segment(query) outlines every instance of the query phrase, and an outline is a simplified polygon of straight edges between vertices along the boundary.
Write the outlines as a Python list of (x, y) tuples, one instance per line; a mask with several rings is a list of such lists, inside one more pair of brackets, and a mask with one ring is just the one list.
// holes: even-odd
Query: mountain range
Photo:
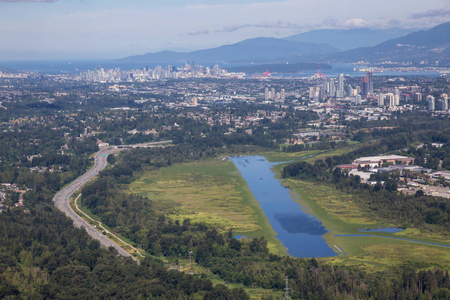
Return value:
[[(262, 37), (245, 40), (234, 44), (190, 52), (181, 52), (165, 51), (127, 57), (119, 60), (123, 62), (173, 64), (188, 61), (211, 64), (219, 63), (225, 64), (272, 63), (301, 62), (354, 61), (362, 60), (367, 61), (412, 61), (416, 63), (439, 60), (441, 64), (449, 64), (450, 44), (450, 21), (426, 30), (419, 30), (394, 28), (383, 30), (359, 29), (337, 30), (316, 30), (283, 38), (266, 38)], [(341, 51), (348, 48), (355, 48), (349, 50)]]
[(315, 30), (283, 38), (286, 40), (311, 43), (325, 43), (342, 51), (348, 50), (360, 47), (365, 47), (374, 46), (385, 41), (404, 36), (421, 29), (410, 29), (394, 28), (379, 30), (364, 28), (360, 28), (356, 29), (323, 29)]
[(377, 62), (389, 60), (398, 62), (411, 61), (414, 63), (429, 62), (427, 63), (438, 61), (442, 65), (448, 65), (450, 62), (450, 21), (434, 27), (428, 30), (422, 30), (411, 33), (405, 36), (389, 40), (372, 47), (362, 47), (338, 53), (333, 54), (330, 58), (337, 61), (354, 61), (361, 60)]
[(248, 39), (234, 44), (221, 46), (214, 48), (184, 53), (182, 52), (164, 51), (156, 53), (149, 53), (142, 55), (128, 57), (122, 60), (129, 62), (173, 63), (179, 63), (187, 61), (193, 61), (201, 63), (233, 63), (270, 62), (281, 61), (301, 55), (310, 54), (322, 54), (335, 52), (340, 50), (325, 43), (311, 43), (285, 40), (283, 39), (259, 37), (259, 38)]

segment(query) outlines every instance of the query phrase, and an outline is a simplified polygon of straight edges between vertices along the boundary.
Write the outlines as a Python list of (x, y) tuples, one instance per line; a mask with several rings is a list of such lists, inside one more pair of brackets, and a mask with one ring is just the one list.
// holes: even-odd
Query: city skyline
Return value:
[(205, 0), (183, 1), (179, 0), (165, 1), (148, 1), (136, 0), (131, 3), (121, 1), (85, 0), (74, 1), (62, 0), (0, 0), (0, 36), (3, 42), (0, 46), (0, 60), (78, 59), (116, 58), (165, 50), (188, 51), (235, 43), (247, 39), (261, 36), (270, 37), (283, 37), (322, 28), (335, 29), (369, 28), (378, 29), (397, 27), (408, 28), (431, 27), (449, 20), (450, 16), (449, 0), (411, 1), (402, 0), (391, 2), (384, 0), (361, 5), (360, 1), (348, 0), (338, 2), (329, 0), (313, 3), (304, 1), (282, 0), (278, 1), (274, 0), (216, 1), (212, 4)]

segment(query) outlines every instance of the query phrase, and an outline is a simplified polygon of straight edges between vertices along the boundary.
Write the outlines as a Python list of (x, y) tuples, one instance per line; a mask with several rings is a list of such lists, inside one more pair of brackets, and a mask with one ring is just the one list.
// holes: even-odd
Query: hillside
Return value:
[(389, 40), (372, 47), (367, 47), (359, 48), (335, 54), (331, 56), (334, 60), (347, 61), (356, 61), (361, 60), (377, 62), (389, 60), (402, 62), (409, 61), (416, 63), (424, 62), (426, 64), (435, 64), (436, 61), (439, 61), (439, 65), (448, 65), (450, 62), (449, 56), (450, 52), (450, 21), (434, 27), (428, 30), (423, 30), (412, 33), (402, 37)]
[(306, 43), (273, 38), (255, 38), (242, 41), (238, 43), (207, 49), (184, 53), (178, 52), (166, 51), (155, 53), (149, 53), (142, 55), (128, 57), (120, 60), (126, 62), (161, 63), (175, 63), (182, 62), (189, 60), (201, 63), (230, 63), (237, 62), (241, 63), (250, 62), (282, 62), (289, 58), (316, 53), (327, 53), (336, 52), (337, 49), (326, 44)]
[(291, 36), (284, 38), (285, 40), (310, 43), (326, 43), (340, 50), (348, 50), (360, 47), (367, 47), (376, 45), (391, 39), (398, 38), (419, 30), (420, 29), (411, 29), (393, 28), (381, 30), (377, 30), (365, 28), (360, 28), (356, 29), (323, 29), (315, 30)]

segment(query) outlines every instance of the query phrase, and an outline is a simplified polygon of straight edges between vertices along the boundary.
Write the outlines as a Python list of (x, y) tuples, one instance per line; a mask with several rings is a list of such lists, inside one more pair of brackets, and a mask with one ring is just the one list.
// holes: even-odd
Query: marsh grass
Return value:
[(231, 161), (223, 161), (216, 159), (180, 164), (145, 173), (136, 181), (129, 186), (129, 192), (145, 196), (155, 202), (155, 208), (161, 212), (168, 213), (170, 218), (181, 221), (188, 218), (193, 222), (202, 222), (217, 227), (220, 231), (224, 232), (232, 228), (234, 234), (240, 234), (251, 238), (263, 236), (267, 239), (270, 252), (285, 255), (286, 251), (278, 240), (264, 213), (237, 169)]

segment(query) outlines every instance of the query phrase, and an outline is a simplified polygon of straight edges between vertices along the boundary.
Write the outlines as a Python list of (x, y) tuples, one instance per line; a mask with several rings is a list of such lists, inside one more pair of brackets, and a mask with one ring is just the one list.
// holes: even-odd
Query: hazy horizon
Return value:
[(71, 60), (112, 59), (166, 50), (185, 52), (231, 44), (250, 38), (261, 37), (284, 37), (317, 29), (346, 29), (359, 28), (382, 29), (395, 27), (404, 28), (428, 28), (450, 20), (449, 0), (412, 1), (405, 0), (393, 1), (382, 0), (370, 3), (352, 0), (337, 1), (323, 0), (319, 2), (288, 0), (217, 0), (212, 4), (206, 0), (192, 0), (187, 4), (181, 0), (164, 1), (160, 0), (154, 1), (135, 0), (131, 3), (117, 0), (106, 1), (102, 0), (0, 0), (0, 61), (15, 60)]

